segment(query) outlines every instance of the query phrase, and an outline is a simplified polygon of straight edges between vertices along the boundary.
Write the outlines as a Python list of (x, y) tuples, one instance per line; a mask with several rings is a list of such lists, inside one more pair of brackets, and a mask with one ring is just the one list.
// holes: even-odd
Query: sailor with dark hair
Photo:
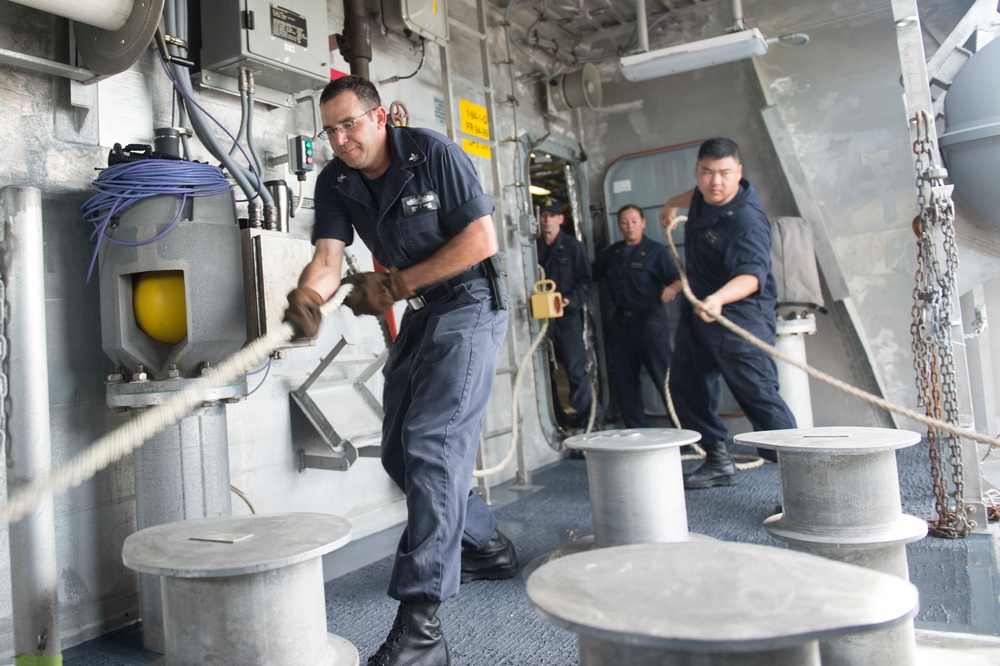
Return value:
[[(539, 215), (542, 236), (536, 242), (538, 260), (546, 279), (554, 280), (557, 291), (562, 295), (563, 316), (549, 320), (547, 335), (552, 344), (556, 360), (563, 365), (569, 384), (569, 402), (574, 411), (572, 416), (567, 415), (557, 394), (554, 371), (552, 375), (553, 407), (558, 424), (565, 428), (578, 428), (586, 425), (591, 411), (592, 393), (586, 369), (587, 354), (583, 334), (583, 309), (589, 296), (591, 285), (591, 267), (584, 244), (561, 229), (564, 219), (561, 203), (552, 197), (542, 199)], [(595, 421), (599, 423), (602, 417), (598, 404)]]
[(665, 246), (645, 236), (646, 221), (641, 209), (631, 203), (618, 210), (618, 223), (623, 239), (602, 252), (593, 263), (593, 275), (595, 282), (606, 278), (612, 301), (612, 337), (610, 343), (613, 366), (613, 384), (622, 418), (627, 428), (649, 427), (640, 390), (640, 369), (646, 368), (666, 406), (664, 382), (671, 359), (670, 329), (668, 316), (664, 304), (674, 300), (682, 288), (678, 270)]
[(695, 168), (696, 188), (669, 199), (660, 211), (660, 221), (668, 230), (676, 226), (678, 209), (688, 209), (684, 247), (685, 270), (693, 293), (700, 300), (692, 307), (686, 300), (682, 303), (669, 388), (682, 427), (699, 432), (706, 457), (704, 464), (684, 477), (685, 489), (736, 484), (735, 467), (727, 448), (728, 429), (717, 413), (723, 377), (754, 430), (796, 428), (795, 418), (779, 394), (777, 370), (772, 357), (714, 321), (719, 313), (764, 341), (773, 344), (776, 330), (775, 310), (777, 290), (771, 269), (771, 225), (750, 183), (742, 177), (742, 164), (738, 146), (728, 138), (715, 138), (701, 144)]
[[(400, 602), (393, 627), (384, 643), (368, 662), (369, 666), (403, 665), (444, 666), (451, 661), (437, 612), (440, 603), (456, 595), (461, 582), (510, 578), (520, 571), (513, 545), (498, 529), (494, 516), (481, 497), (470, 489), (482, 424), (507, 326), (507, 294), (494, 261), (498, 246), (492, 215), (495, 205), (483, 191), (471, 161), (457, 144), (435, 131), (389, 125), (376, 88), (364, 78), (349, 76), (330, 82), (321, 95), (322, 138), (328, 138), (337, 158), (318, 175), (315, 191), (314, 255), (288, 298), (287, 318), (300, 338), (316, 337), (321, 320), (320, 307), (343, 283), (355, 285), (345, 304), (357, 314), (381, 314), (403, 299), (409, 304), (384, 368), (382, 466), (406, 496), (407, 521), (396, 552), (388, 593)], [(388, 276), (368, 271), (341, 279), (344, 252), (356, 232), (381, 265), (389, 268)]]

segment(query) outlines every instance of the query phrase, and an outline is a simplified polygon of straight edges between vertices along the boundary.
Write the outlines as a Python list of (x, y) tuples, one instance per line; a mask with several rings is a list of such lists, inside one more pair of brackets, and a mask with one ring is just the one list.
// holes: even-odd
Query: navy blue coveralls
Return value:
[(583, 307), (589, 296), (591, 285), (591, 267), (584, 245), (577, 239), (560, 230), (552, 244), (548, 246), (543, 238), (537, 241), (538, 260), (545, 272), (545, 277), (554, 281), (558, 292), (569, 301), (562, 317), (550, 319), (546, 335), (552, 342), (557, 361), (563, 365), (570, 387), (570, 404), (576, 413), (572, 423), (567, 416), (557, 395), (553, 374), (553, 406), (558, 423), (562, 426), (579, 426), (588, 420), (591, 407), (592, 395), (589, 379), (586, 372), (587, 353), (583, 336)]
[[(488, 277), (463, 280), (461, 275), (445, 284), (421, 290), (429, 302), (418, 310), (407, 308), (384, 369), (382, 465), (406, 496), (408, 519), (397, 549), (388, 595), (400, 601), (443, 601), (458, 593), (462, 545), (476, 551), (489, 541), (497, 522), (483, 500), (470, 489), (483, 419), (495, 374), (498, 355), (507, 329), (507, 311), (497, 309)], [(361, 174), (335, 159), (319, 174), (315, 191), (316, 221), (312, 239), (333, 238), (352, 244), (354, 229), (381, 265), (403, 269), (426, 259), (472, 222), (495, 211), (492, 199), (483, 192), (472, 163), (458, 145), (442, 135), (426, 129), (387, 127), (392, 162), (380, 183), (366, 183)], [(372, 191), (381, 193), (377, 202)]]
[[(697, 316), (688, 302), (684, 300), (675, 340), (676, 347), (669, 388), (682, 427), (700, 432), (704, 444), (724, 443), (728, 436), (727, 426), (717, 413), (720, 395), (720, 376), (724, 379), (754, 430), (796, 428), (795, 419), (778, 392), (777, 370), (772, 357), (717, 323), (707, 323)], [(724, 206), (713, 206), (706, 203), (698, 190), (694, 191), (685, 229), (685, 268), (693, 294), (700, 299), (712, 294), (737, 275), (749, 274), (757, 277), (760, 287), (758, 291), (738, 301), (723, 306), (722, 315), (772, 345), (776, 331), (775, 310), (777, 287), (771, 271), (771, 229), (769, 221), (749, 182), (743, 179), (738, 196)]]
[(668, 316), (660, 295), (664, 288), (679, 279), (679, 273), (665, 246), (644, 236), (638, 244), (629, 247), (623, 240), (616, 243), (598, 255), (593, 267), (593, 279), (598, 281), (607, 277), (613, 308), (611, 349), (614, 366), (614, 385), (623, 421), (627, 428), (649, 427), (640, 391), (640, 367), (644, 366), (657, 387), (658, 394), (663, 398), (666, 373), (671, 361), (670, 330)]

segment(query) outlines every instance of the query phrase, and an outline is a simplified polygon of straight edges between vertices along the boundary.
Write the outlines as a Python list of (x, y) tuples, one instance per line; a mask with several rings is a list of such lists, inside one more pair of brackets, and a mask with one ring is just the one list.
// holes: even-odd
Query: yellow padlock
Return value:
[(561, 294), (555, 290), (557, 286), (553, 280), (546, 279), (536, 282), (534, 286), (534, 292), (531, 298), (531, 305), (532, 317), (536, 319), (548, 319), (562, 317), (564, 313)]

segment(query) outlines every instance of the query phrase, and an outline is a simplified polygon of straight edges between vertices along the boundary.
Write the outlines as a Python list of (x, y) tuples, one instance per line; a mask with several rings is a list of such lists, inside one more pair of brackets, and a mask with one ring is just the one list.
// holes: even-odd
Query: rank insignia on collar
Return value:
[(338, 183), (342, 183), (345, 179), (346, 181), (346, 175), (344, 174), (339, 174), (337, 178)]
[(407, 159), (411, 162), (415, 162), (419, 159), (417, 154), (413, 153), (411, 153), (410, 157)]

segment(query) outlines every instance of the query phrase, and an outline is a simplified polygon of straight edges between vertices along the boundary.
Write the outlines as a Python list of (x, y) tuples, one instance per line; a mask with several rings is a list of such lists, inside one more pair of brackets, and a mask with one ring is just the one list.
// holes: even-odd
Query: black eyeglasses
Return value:
[(358, 121), (379, 107), (376, 106), (369, 109), (365, 112), (354, 118), (343, 122), (333, 127), (323, 129), (316, 137), (322, 140), (327, 140), (333, 137), (337, 133), (341, 133), (345, 134), (350, 132), (358, 125)]

